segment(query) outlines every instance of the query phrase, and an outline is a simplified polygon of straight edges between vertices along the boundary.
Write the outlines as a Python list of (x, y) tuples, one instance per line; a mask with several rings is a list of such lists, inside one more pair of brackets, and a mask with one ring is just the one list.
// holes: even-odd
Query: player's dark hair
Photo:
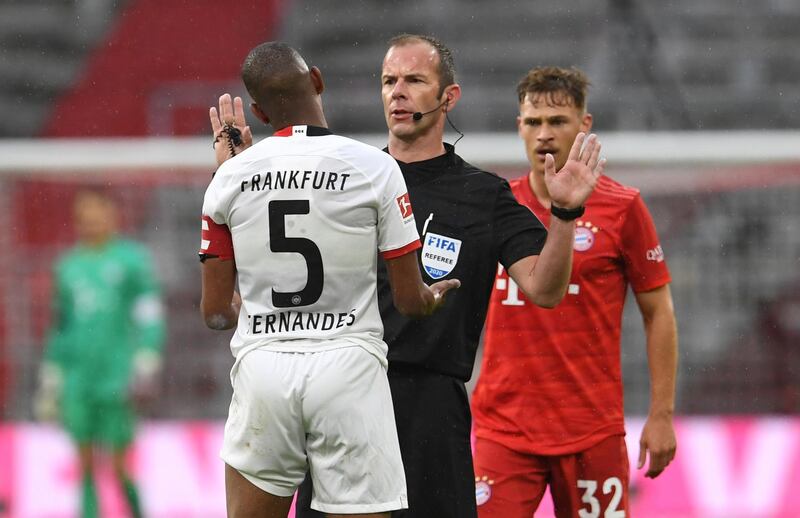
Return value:
[(267, 108), (271, 102), (283, 103), (306, 94), (298, 83), (298, 79), (308, 74), (308, 68), (302, 56), (294, 49), (285, 43), (272, 41), (263, 43), (252, 49), (242, 64), (241, 75), (244, 84), (248, 92), (255, 102), (263, 109)]
[(545, 67), (538, 67), (530, 70), (517, 86), (518, 101), (521, 105), (528, 94), (544, 94), (548, 103), (554, 105), (565, 105), (572, 104), (578, 109), (582, 111), (586, 108), (586, 100), (588, 88), (590, 83), (586, 75), (577, 68)]
[(422, 42), (431, 45), (436, 51), (439, 57), (438, 73), (440, 86), (437, 98), (441, 98), (445, 88), (450, 85), (455, 83), (455, 66), (452, 51), (438, 39), (432, 36), (405, 33), (393, 37), (388, 42), (388, 48)]

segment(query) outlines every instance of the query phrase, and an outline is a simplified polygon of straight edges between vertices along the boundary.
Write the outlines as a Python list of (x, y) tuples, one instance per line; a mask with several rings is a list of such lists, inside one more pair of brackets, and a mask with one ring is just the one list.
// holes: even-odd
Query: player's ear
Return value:
[(583, 114), (581, 121), (580, 131), (584, 132), (588, 134), (590, 132), (593, 122), (593, 116), (587, 112)]
[(265, 124), (270, 124), (269, 118), (261, 109), (255, 102), (250, 104), (251, 113), (259, 120)]
[(324, 83), (321, 72), (318, 67), (312, 66), (310, 70), (310, 75), (312, 83), (314, 86), (315, 90), (318, 95), (322, 94), (325, 88)]

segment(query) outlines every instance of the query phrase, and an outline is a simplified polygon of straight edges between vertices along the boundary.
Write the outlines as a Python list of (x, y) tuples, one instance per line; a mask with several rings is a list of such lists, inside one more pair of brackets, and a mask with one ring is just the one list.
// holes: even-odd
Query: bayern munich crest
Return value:
[(573, 250), (581, 252), (588, 250), (592, 247), (595, 241), (595, 236), (599, 230), (599, 229), (590, 222), (586, 221), (586, 222), (579, 220), (576, 225)]
[(491, 487), (495, 481), (486, 476), (481, 477), (475, 477), (476, 504), (479, 506), (485, 504), (491, 497), (492, 491)]

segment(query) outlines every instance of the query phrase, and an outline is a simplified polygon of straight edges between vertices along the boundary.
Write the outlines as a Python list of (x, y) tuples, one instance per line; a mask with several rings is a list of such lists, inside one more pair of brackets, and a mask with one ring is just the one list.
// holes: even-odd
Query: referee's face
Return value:
[(520, 106), (520, 114), (517, 120), (519, 134), (524, 142), (531, 169), (536, 174), (544, 174), (544, 163), (546, 154), (553, 154), (557, 171), (567, 162), (569, 151), (578, 133), (582, 131), (587, 132), (591, 129), (592, 119), (591, 115), (576, 107), (573, 102), (564, 102), (565, 97), (561, 95), (557, 96), (540, 93), (527, 95)]
[[(441, 104), (441, 99), (437, 98), (439, 91), (439, 77), (438, 73), (439, 57), (435, 49), (427, 42), (420, 42), (391, 47), (384, 58), (382, 73), (382, 98), (387, 126), (392, 135), (403, 140), (412, 139), (426, 132), (442, 118), (444, 108), (437, 111), (436, 107)], [(416, 121), (412, 118), (415, 112), (427, 113), (420, 119)]]

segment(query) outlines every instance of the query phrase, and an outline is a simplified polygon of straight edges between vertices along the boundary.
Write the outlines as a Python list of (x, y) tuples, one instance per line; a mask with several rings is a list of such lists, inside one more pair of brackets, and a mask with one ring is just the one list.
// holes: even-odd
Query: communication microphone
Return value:
[[(449, 103), (450, 100), (448, 96), (446, 99), (435, 108), (429, 111), (425, 112), (415, 112), (412, 114), (412, 118), (415, 122), (421, 120), (423, 116), (434, 112), (438, 110), (443, 106)], [(445, 112), (446, 119), (448, 123), (460, 136), (453, 144), (454, 147), (464, 136), (463, 132), (460, 131), (452, 122), (449, 117), (449, 112)]]
[(445, 100), (432, 110), (424, 112), (415, 112), (412, 114), (412, 118), (414, 121), (418, 121), (422, 119), (423, 116), (434, 112), (438, 110), (443, 106), (449, 102), (449, 98), (446, 98)]

